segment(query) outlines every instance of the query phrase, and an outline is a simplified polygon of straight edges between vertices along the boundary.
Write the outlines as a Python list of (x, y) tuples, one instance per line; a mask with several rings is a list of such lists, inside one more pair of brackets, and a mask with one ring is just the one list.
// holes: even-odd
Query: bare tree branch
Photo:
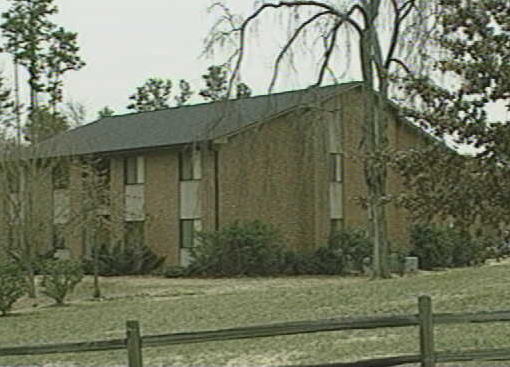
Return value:
[(415, 0), (409, 0), (401, 6), (399, 10), (400, 16), (400, 22), (402, 22), (410, 13), (413, 9), (415, 5)]
[(338, 32), (338, 30), (343, 23), (344, 25), (344, 20), (339, 20), (335, 25), (333, 28), (331, 33), (332, 33), (330, 42), (324, 54), (324, 58), (322, 66), (321, 66), (318, 79), (315, 85), (319, 87), (322, 82), (324, 77), (325, 72), (328, 68), (329, 62), (330, 59), (336, 44), (336, 40)]
[[(366, 19), (366, 14), (363, 9), (363, 8), (358, 5), (353, 6), (347, 13), (340, 12), (332, 6), (318, 1), (308, 0), (297, 0), (295, 1), (281, 1), (277, 3), (264, 3), (248, 17), (244, 20), (240, 26), (231, 30), (231, 33), (239, 32), (239, 37), (238, 58), (229, 81), (228, 94), (230, 95), (236, 77), (239, 73), (244, 56), (245, 46), (246, 30), (253, 20), (259, 17), (261, 13), (268, 9), (290, 8), (309, 7), (322, 9), (337, 17), (343, 22), (347, 22), (355, 28), (360, 35), (362, 32), (362, 28), (351, 16), (356, 10), (360, 11), (364, 18)], [(223, 6), (224, 9), (228, 9)]]
[(396, 58), (391, 58), (393, 59), (388, 60), (390, 64), (393, 63), (395, 63), (402, 67), (408, 74), (412, 74), (412, 72), (406, 64), (401, 60)]
[(401, 18), (400, 20), (401, 10), (398, 5), (397, 0), (391, 0), (393, 8), (394, 14), (394, 20), (393, 29), (391, 37), (390, 44), (384, 65), (385, 68), (388, 69), (390, 64), (390, 61), (393, 57), (397, 45), (398, 39), (400, 32)]
[(300, 25), (294, 32), (283, 48), (279, 53), (275, 61), (274, 66), (274, 70), (270, 85), (268, 90), (270, 94), (274, 87), (279, 71), (280, 64), (282, 61), (285, 55), (296, 40), (302, 31), (309, 25), (319, 18), (327, 14), (333, 14), (329, 11), (325, 11), (316, 14), (312, 17), (300, 24)]

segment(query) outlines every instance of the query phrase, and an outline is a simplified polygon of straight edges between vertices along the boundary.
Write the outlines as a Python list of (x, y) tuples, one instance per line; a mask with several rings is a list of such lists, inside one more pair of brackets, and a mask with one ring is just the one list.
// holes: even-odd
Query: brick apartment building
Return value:
[[(113, 230), (126, 240), (141, 241), (172, 263), (188, 263), (189, 246), (193, 246), (195, 230), (214, 230), (233, 221), (259, 219), (277, 226), (289, 247), (304, 248), (325, 244), (332, 229), (343, 227), (366, 227), (367, 212), (357, 204), (356, 198), (366, 193), (360, 144), (362, 139), (363, 97), (360, 83), (348, 83), (339, 85), (254, 97), (232, 101), (185, 106), (156, 111), (108, 117), (61, 134), (40, 144), (37, 154), (45, 158), (68, 157), (72, 162), (84, 157), (100, 157), (107, 170), (111, 202), (123, 208), (122, 222)], [(42, 220), (42, 242), (51, 248), (57, 240), (75, 256), (86, 255), (89, 251), (82, 236), (75, 234), (58, 235), (59, 229), (72, 219), (72, 214), (80, 210), (81, 200), (73, 194), (81, 183), (80, 175), (70, 164), (66, 179), (58, 181), (55, 174), (49, 175), (46, 184), (38, 185), (47, 195), (39, 204), (47, 213)], [(426, 142), (422, 131), (389, 113), (388, 137), (392, 149), (406, 149)], [(391, 242), (405, 245), (408, 241), (408, 222), (406, 212), (391, 205), (387, 207), (388, 233)], [(388, 192), (397, 192), (400, 187), (398, 178), (389, 171)], [(109, 215), (106, 207), (102, 215)]]

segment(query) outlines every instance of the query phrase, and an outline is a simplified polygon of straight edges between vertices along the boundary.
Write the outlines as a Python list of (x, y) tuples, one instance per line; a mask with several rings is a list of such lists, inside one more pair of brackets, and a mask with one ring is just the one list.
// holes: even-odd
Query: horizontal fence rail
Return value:
[(385, 367), (416, 363), (420, 363), (422, 367), (433, 367), (437, 363), (472, 361), (480, 360), (493, 361), (510, 360), (510, 348), (500, 349), (454, 352), (435, 352), (434, 347), (434, 326), (444, 324), (503, 322), (510, 322), (510, 311), (479, 312), (473, 313), (443, 313), (433, 314), (431, 300), (429, 296), (421, 296), (418, 303), (419, 313), (415, 315), (403, 315), (368, 317), (331, 318), (319, 320), (287, 322), (203, 331), (141, 336), (138, 321), (127, 321), (126, 338), (97, 341), (9, 347), (0, 348), (0, 356), (34, 355), (58, 353), (94, 352), (127, 349), (129, 367), (142, 367), (142, 347), (154, 347), (229, 340), (268, 337), (320, 332), (418, 326), (420, 331), (420, 354), (371, 359), (357, 362), (304, 365), (300, 367)]
[(0, 348), (0, 356), (32, 355), (63, 353), (90, 352), (95, 351), (105, 351), (126, 349), (127, 344), (125, 339), (114, 339), (110, 340), (85, 342), (51, 344), (35, 346), (4, 347)]
[(367, 329), (414, 326), (418, 325), (418, 317), (414, 315), (406, 316), (369, 317), (363, 318), (337, 318), (321, 320), (280, 323), (209, 331), (185, 333), (175, 333), (163, 335), (144, 336), (142, 338), (144, 346), (158, 346), (204, 342), (265, 337), (311, 333), (333, 331)]

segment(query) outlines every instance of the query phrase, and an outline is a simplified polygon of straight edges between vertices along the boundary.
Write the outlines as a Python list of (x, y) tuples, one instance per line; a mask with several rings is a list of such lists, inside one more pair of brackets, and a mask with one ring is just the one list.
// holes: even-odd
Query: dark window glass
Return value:
[(193, 247), (196, 241), (196, 231), (201, 229), (201, 219), (187, 219), (180, 221), (180, 247), (188, 249)]
[(128, 246), (139, 247), (143, 245), (144, 241), (144, 221), (139, 221), (135, 222), (125, 222), (125, 244)]
[(342, 180), (342, 154), (335, 153), (331, 153), (333, 154), (330, 154), (330, 181), (335, 182), (341, 182)]
[(61, 249), (65, 248), (65, 239), (64, 230), (63, 226), (58, 225), (54, 225), (53, 228), (53, 248), (56, 249)]
[(137, 158), (136, 156), (134, 157), (129, 157), (124, 159), (124, 175), (125, 183), (126, 185), (139, 183), (138, 180), (138, 169)]
[(53, 188), (54, 190), (61, 189), (67, 189), (69, 186), (70, 177), (69, 172), (69, 166), (67, 165), (58, 165), (53, 168), (52, 173), (52, 178)]
[(344, 223), (343, 219), (331, 219), (330, 224), (331, 228), (330, 229), (332, 234), (336, 233), (337, 232), (343, 231), (344, 227)]
[(187, 150), (185, 151), (180, 153), (179, 163), (180, 171), (180, 180), (183, 181), (189, 180), (193, 180), (193, 165), (192, 152), (191, 150)]

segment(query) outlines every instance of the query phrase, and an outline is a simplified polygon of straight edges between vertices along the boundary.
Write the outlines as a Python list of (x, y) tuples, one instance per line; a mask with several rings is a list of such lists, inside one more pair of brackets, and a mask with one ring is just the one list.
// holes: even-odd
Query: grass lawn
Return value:
[[(350, 316), (413, 313), (417, 312), (417, 296), (428, 293), (433, 299), (435, 312), (510, 310), (510, 262), (487, 266), (434, 272), (422, 272), (417, 275), (380, 281), (369, 281), (365, 278), (307, 277), (240, 279), (168, 279), (153, 277), (133, 277), (103, 278), (101, 282), (105, 300), (91, 301), (92, 281), (88, 278), (78, 286), (67, 307), (53, 307), (50, 300), (42, 296), (36, 300), (23, 299), (16, 304), (12, 316), (0, 318), (0, 346), (30, 345), (59, 342), (93, 340), (125, 337), (125, 320), (134, 319), (141, 321), (142, 334), (155, 334), (220, 328), (285, 321), (327, 318), (335, 316)], [(173, 365), (229, 366), (302, 364), (345, 361), (418, 352), (417, 327), (360, 331), (336, 332), (234, 341), (216, 342), (159, 348), (143, 349), (144, 365), (149, 366)], [(436, 329), (437, 350), (453, 350), (510, 346), (510, 324), (495, 324), (440, 326)], [(126, 364), (126, 351), (19, 357), (0, 357), (0, 365), (45, 365), (110, 366)]]

